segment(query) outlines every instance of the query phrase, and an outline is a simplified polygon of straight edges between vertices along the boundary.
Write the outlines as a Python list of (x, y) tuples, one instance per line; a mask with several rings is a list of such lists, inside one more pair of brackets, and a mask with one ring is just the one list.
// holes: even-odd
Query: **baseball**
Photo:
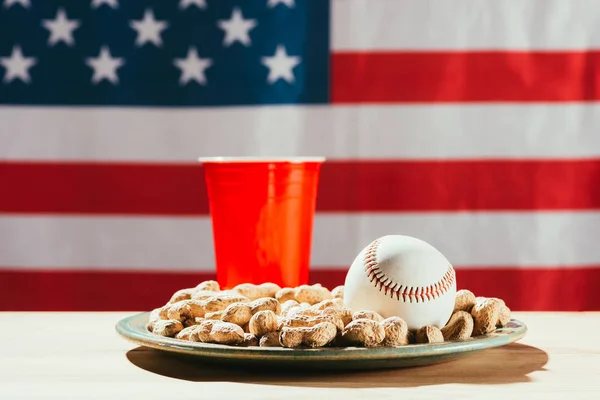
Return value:
[(409, 329), (417, 329), (426, 325), (432, 325), (441, 328), (446, 324), (453, 312), (455, 302), (456, 286), (455, 272), (451, 264), (442, 253), (425, 241), (413, 237), (401, 235), (388, 235), (376, 239), (359, 253), (353, 262), (347, 274), (344, 289), (344, 304), (354, 310), (366, 309), (376, 311), (385, 318), (397, 316), (405, 320)]

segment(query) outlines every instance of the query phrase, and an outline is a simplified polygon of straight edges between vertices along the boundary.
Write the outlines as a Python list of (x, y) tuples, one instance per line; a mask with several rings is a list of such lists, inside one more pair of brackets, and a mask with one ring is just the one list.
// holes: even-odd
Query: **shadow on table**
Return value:
[(514, 343), (498, 348), (486, 350), (462, 359), (433, 365), (400, 369), (369, 371), (339, 371), (335, 372), (313, 371), (281, 371), (273, 370), (265, 371), (242, 369), (226, 366), (215, 366), (187, 357), (143, 347), (135, 348), (127, 353), (127, 358), (136, 366), (152, 373), (176, 379), (201, 382), (231, 382), (289, 386), (331, 387), (338, 388), (369, 387), (414, 387), (441, 384), (502, 384), (531, 382), (530, 373), (543, 370), (549, 356), (542, 350), (523, 344)]

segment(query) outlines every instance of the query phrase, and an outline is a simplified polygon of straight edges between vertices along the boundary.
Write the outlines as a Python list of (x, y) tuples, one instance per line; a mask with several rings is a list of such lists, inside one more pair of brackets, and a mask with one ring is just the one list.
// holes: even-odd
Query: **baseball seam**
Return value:
[(412, 286), (402, 285), (386, 276), (383, 271), (379, 268), (376, 258), (376, 254), (380, 239), (375, 239), (367, 249), (364, 258), (364, 265), (367, 275), (376, 288), (380, 291), (384, 291), (384, 294), (399, 301), (414, 303), (423, 303), (438, 298), (447, 292), (455, 280), (455, 271), (450, 264), (446, 272), (440, 280), (428, 286)]

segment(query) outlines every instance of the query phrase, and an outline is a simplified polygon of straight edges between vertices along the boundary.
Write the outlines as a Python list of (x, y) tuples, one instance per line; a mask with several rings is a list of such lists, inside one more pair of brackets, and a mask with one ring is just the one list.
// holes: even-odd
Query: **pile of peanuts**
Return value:
[(241, 284), (229, 290), (221, 290), (217, 281), (203, 281), (197, 287), (178, 290), (163, 307), (154, 309), (150, 314), (147, 329), (154, 334), (188, 341), (243, 346), (298, 348), (398, 346), (417, 343), (434, 343), (459, 340), (488, 333), (507, 324), (510, 319), (510, 310), (501, 299), (478, 297), (468, 290), (459, 290), (456, 295), (454, 311), (447, 324), (441, 329), (435, 326), (424, 326), (417, 330), (408, 330), (405, 320), (396, 316), (385, 318), (371, 310), (351, 310), (343, 304), (343, 286), (338, 286), (331, 291), (319, 284), (282, 288), (273, 283), (253, 284)]

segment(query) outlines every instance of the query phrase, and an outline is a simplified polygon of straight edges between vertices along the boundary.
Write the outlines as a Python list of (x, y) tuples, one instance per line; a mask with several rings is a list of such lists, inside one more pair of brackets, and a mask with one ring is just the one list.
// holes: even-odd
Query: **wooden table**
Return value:
[(529, 329), (527, 336), (517, 343), (486, 351), (462, 360), (437, 365), (407, 369), (368, 372), (319, 374), (263, 373), (256, 371), (227, 370), (187, 363), (177, 357), (131, 344), (118, 336), (114, 329), (115, 322), (131, 313), (0, 313), (0, 400), (37, 399), (138, 399), (142, 400), (197, 399), (337, 399), (410, 399), (433, 398), (455, 399), (475, 398), (480, 399), (501, 398), (513, 400), (520, 398), (563, 399), (600, 399), (600, 313), (514, 313), (514, 317), (526, 322)]

